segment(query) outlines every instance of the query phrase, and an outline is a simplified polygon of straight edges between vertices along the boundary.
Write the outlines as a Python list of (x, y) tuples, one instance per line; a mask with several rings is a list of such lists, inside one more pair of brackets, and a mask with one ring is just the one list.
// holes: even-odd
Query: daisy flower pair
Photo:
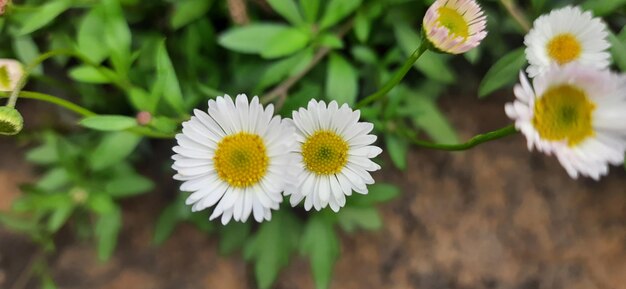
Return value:
[(360, 111), (354, 111), (345, 104), (341, 107), (334, 101), (327, 104), (322, 101), (311, 100), (307, 107), (293, 112), (293, 119), (282, 119), (274, 114), (273, 106), (262, 107), (257, 96), (250, 101), (246, 95), (240, 94), (234, 100), (227, 95), (209, 101), (207, 112), (196, 110), (190, 120), (183, 123), (182, 133), (176, 136), (178, 145), (174, 147), (173, 167), (177, 172), (174, 178), (183, 182), (180, 189), (192, 193), (186, 201), (193, 211), (199, 211), (215, 205), (210, 220), (221, 217), (221, 223), (226, 224), (231, 220), (245, 222), (252, 215), (257, 222), (271, 219), (271, 211), (279, 208), (284, 196), (291, 196), (291, 205), (296, 206), (303, 200), (306, 211), (312, 208), (318, 210), (330, 206), (333, 211), (337, 211), (346, 204), (346, 196), (350, 196), (353, 190), (362, 194), (368, 194), (367, 185), (375, 183), (369, 172), (379, 170), (380, 166), (370, 160), (383, 152), (380, 148), (372, 145), (378, 137), (370, 134), (374, 126), (370, 123), (359, 122)]
[(535, 149), (549, 155), (554, 155), (572, 178), (576, 178), (580, 175), (587, 176), (597, 180), (608, 173), (608, 165), (618, 165), (623, 163), (626, 149), (626, 76), (612, 72), (607, 68), (610, 64), (610, 55), (606, 50), (611, 46), (607, 40), (608, 29), (602, 21), (577, 7), (565, 7), (540, 17), (534, 22), (532, 30), (525, 36), (526, 55), (530, 65), (527, 69), (529, 76), (534, 78), (531, 85), (524, 74), (520, 72), (520, 83), (513, 89), (517, 99), (505, 106), (506, 114), (515, 121), (515, 126), (526, 136), (529, 150)]

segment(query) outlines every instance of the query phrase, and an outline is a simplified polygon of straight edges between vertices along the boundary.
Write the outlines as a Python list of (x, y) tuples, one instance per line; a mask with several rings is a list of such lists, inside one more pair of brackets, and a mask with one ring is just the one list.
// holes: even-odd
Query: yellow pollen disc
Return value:
[(575, 146), (587, 138), (594, 135), (592, 124), (592, 114), (595, 108), (595, 104), (588, 99), (584, 91), (572, 85), (562, 85), (548, 89), (543, 95), (535, 104), (534, 111), (533, 125), (543, 139), (554, 141), (559, 141), (563, 140), (567, 141), (569, 146)]
[(460, 13), (453, 9), (445, 7), (438, 8), (438, 11), (439, 16), (438, 21), (440, 25), (445, 27), (449, 30), (451, 34), (465, 38), (469, 37), (469, 26), (467, 22)]
[(348, 143), (345, 140), (335, 133), (331, 131), (322, 130), (316, 132), (305, 141), (302, 146), (302, 152), (304, 164), (308, 170), (317, 174), (318, 175), (327, 175), (339, 173), (347, 162), (349, 147)]
[(267, 155), (265, 146), (261, 137), (255, 134), (243, 133), (226, 136), (219, 142), (213, 159), (215, 168), (220, 178), (229, 184), (234, 187), (242, 188), (254, 185), (260, 181), (266, 173), (269, 159)]
[(581, 44), (575, 36), (569, 33), (563, 33), (565, 34), (560, 34), (554, 37), (548, 42), (546, 47), (548, 55), (556, 62), (561, 65), (572, 61), (577, 59), (580, 55), (582, 49)]

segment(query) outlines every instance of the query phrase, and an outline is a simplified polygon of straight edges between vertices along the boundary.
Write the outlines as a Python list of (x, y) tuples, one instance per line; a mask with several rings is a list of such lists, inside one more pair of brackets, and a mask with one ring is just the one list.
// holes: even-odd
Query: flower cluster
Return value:
[(209, 101), (207, 112), (196, 110), (190, 120), (183, 123), (182, 133), (175, 136), (178, 144), (174, 148), (173, 167), (177, 172), (174, 178), (183, 182), (180, 189), (191, 193), (186, 202), (195, 212), (215, 205), (210, 220), (219, 217), (224, 225), (231, 220), (245, 222), (252, 214), (256, 221), (271, 220), (271, 210), (277, 210), (284, 196), (291, 196), (291, 205), (296, 206), (303, 200), (306, 211), (314, 208), (318, 210), (330, 206), (333, 211), (337, 211), (346, 204), (346, 198), (353, 192), (368, 194), (367, 185), (375, 183), (369, 172), (379, 170), (380, 166), (370, 160), (383, 152), (380, 148), (372, 145), (378, 137), (370, 134), (374, 126), (370, 123), (359, 122), (360, 112), (344, 105), (340, 107), (335, 100), (327, 104), (323, 101), (310, 100), (308, 107), (293, 112), (293, 119), (282, 119), (274, 114), (273, 105), (263, 107), (256, 96), (250, 102), (246, 95), (240, 94), (234, 100), (227, 95)]
[(602, 21), (577, 7), (567, 7), (552, 12), (536, 19), (531, 30), (525, 37), (527, 59), (530, 65), (526, 71), (532, 79), (532, 86), (524, 74), (520, 72), (520, 83), (513, 89), (517, 99), (505, 106), (506, 114), (515, 121), (515, 125), (527, 138), (529, 150), (536, 149), (549, 155), (554, 154), (570, 176), (575, 179), (580, 175), (587, 176), (597, 180), (608, 173), (608, 164), (618, 165), (623, 163), (626, 149), (626, 76), (612, 72), (608, 68), (610, 64), (610, 55), (606, 50), (611, 46), (607, 40), (608, 29)]

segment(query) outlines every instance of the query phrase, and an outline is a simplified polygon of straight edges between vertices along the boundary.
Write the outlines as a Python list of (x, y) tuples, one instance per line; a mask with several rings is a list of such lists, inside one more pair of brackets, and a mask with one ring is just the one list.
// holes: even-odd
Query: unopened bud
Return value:
[(84, 189), (77, 187), (71, 190), (69, 194), (70, 194), (71, 197), (75, 204), (84, 204), (88, 197), (88, 194)]
[(4, 15), (5, 12), (10, 0), (0, 0), (0, 16)]
[(0, 108), (0, 135), (14, 135), (18, 133), (22, 130), (23, 126), (23, 119), (20, 113), (14, 108), (4, 106)]
[(137, 123), (142, 126), (148, 125), (152, 120), (152, 116), (150, 112), (144, 111), (140, 111), (142, 112), (137, 113), (136, 118)]

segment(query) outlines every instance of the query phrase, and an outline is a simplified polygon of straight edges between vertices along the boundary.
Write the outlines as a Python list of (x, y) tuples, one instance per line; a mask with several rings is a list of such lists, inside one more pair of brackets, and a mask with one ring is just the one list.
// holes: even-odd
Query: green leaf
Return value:
[(208, 11), (213, 1), (211, 0), (185, 0), (183, 1), (176, 1), (174, 13), (170, 20), (170, 26), (176, 30), (200, 18), (205, 15)]
[(351, 233), (359, 229), (370, 230), (379, 230), (382, 226), (382, 221), (377, 209), (373, 207), (345, 207), (337, 214), (338, 222), (341, 226), (346, 232)]
[(320, 0), (300, 0), (300, 5), (304, 15), (308, 23), (314, 23), (317, 19), (321, 2)]
[[(614, 60), (619, 69), (626, 72), (626, 41), (622, 42), (617, 36), (610, 32), (609, 39), (611, 45), (610, 49)], [(624, 28), (623, 31), (626, 31)]]
[(57, 138), (52, 134), (46, 134), (42, 145), (31, 150), (27, 152), (26, 156), (26, 160), (33, 163), (41, 165), (47, 165), (55, 163), (59, 160), (59, 155), (57, 145)]
[(481, 82), (479, 88), (479, 97), (483, 98), (498, 89), (515, 82), (520, 71), (526, 63), (524, 48), (518, 48), (499, 59), (488, 71)]
[(104, 28), (105, 27), (103, 38), (105, 44), (108, 46), (111, 57), (111, 61), (116, 71), (122, 75), (126, 75), (131, 63), (131, 47), (132, 35), (129, 27), (119, 3), (118, 0), (101, 0), (105, 18)]
[(321, 46), (330, 48), (337, 49), (343, 48), (344, 45), (342, 40), (337, 35), (330, 33), (326, 33), (319, 36), (319, 43)]
[(407, 160), (408, 144), (406, 140), (398, 137), (392, 134), (385, 134), (385, 140), (386, 150), (389, 154), (393, 163), (397, 168), (401, 170), (405, 170), (407, 165)]
[[(100, 70), (96, 68), (91, 66), (82, 65), (77, 67), (70, 69), (69, 74), (70, 77), (75, 80), (86, 83), (98, 84), (102, 84), (111, 83), (111, 79)], [(104, 70), (107, 68), (100, 68)]]
[(266, 47), (271, 44), (270, 40), (274, 39), (275, 36), (284, 31), (290, 29), (288, 26), (277, 24), (262, 23), (264, 24), (252, 24), (241, 27), (237, 27), (229, 29), (219, 37), (218, 42), (221, 46), (234, 51), (243, 53), (258, 54), (265, 50)]
[(98, 256), (101, 261), (105, 261), (109, 259), (116, 247), (118, 235), (122, 225), (121, 222), (121, 212), (117, 208), (107, 213), (100, 215), (95, 226), (95, 234), (97, 241), (97, 246)]
[(316, 288), (321, 289), (328, 288), (332, 277), (333, 267), (339, 256), (340, 250), (340, 245), (339, 240), (333, 228), (333, 224), (320, 214), (317, 214), (309, 219), (302, 237), (301, 249), (303, 253), (309, 256), (314, 279), (316, 284)]
[(135, 118), (119, 115), (97, 115), (84, 118), (80, 122), (81, 125), (88, 128), (103, 131), (118, 131), (128, 129), (133, 127), (137, 125)]
[(71, 3), (69, 0), (59, 0), (55, 1), (51, 1), (36, 8), (35, 12), (30, 15), (24, 22), (18, 33), (20, 35), (24, 35), (29, 34), (43, 27), (51, 22), (56, 18), (62, 13), (70, 7)]
[[(415, 62), (414, 67), (429, 78), (446, 84), (454, 82), (456, 77), (451, 67), (447, 65), (446, 60), (447, 55), (435, 53), (430, 51), (427, 51)], [(421, 44), (420, 33), (416, 31), (406, 23), (397, 21), (394, 26), (394, 33), (400, 47), (404, 53), (407, 56), (413, 53)]]
[(340, 54), (330, 54), (326, 82), (326, 95), (329, 100), (336, 100), (341, 105), (345, 103), (352, 105), (354, 104), (358, 93), (358, 75), (356, 71), (349, 62), (344, 59)]
[(99, 63), (109, 56), (109, 50), (107, 46), (102, 44), (102, 35), (104, 34), (105, 28), (103, 24), (106, 20), (102, 6), (96, 6), (87, 13), (79, 24), (77, 38), (77, 50), (83, 55), (95, 63)]
[(61, 206), (56, 209), (50, 216), (48, 220), (47, 227), (48, 231), (52, 232), (56, 232), (64, 225), (74, 211), (74, 207), (71, 205), (64, 205), (66, 206)]
[(276, 34), (271, 38), (269, 42), (261, 52), (261, 56), (265, 58), (276, 58), (285, 56), (290, 55), (296, 52), (301, 50), (306, 47), (310, 39), (308, 34), (301, 30), (296, 28), (288, 28)]
[(352, 47), (351, 52), (354, 58), (358, 61), (367, 64), (373, 65), (377, 63), (378, 63), (378, 58), (375, 52), (369, 47), (363, 45), (360, 45)]
[(407, 98), (407, 106), (415, 112), (413, 119), (413, 123), (418, 127), (422, 129), (437, 143), (458, 143), (458, 138), (454, 129), (440, 110), (433, 99), (420, 95), (414, 96)]
[(183, 97), (177, 76), (165, 46), (165, 42), (163, 39), (158, 48), (156, 57), (157, 69), (157, 77), (156, 81), (162, 85), (162, 96), (167, 103), (176, 111), (179, 113), (185, 113)]
[(595, 16), (604, 16), (609, 14), (621, 8), (626, 4), (626, 0), (586, 0), (582, 5), (583, 10), (591, 10)]
[(157, 245), (161, 245), (170, 237), (177, 225), (180, 220), (180, 216), (178, 210), (179, 205), (176, 203), (172, 203), (164, 209), (158, 219), (156, 224), (155, 229), (153, 240), (153, 244)]
[(231, 222), (227, 225), (222, 227), (220, 231), (221, 232), (220, 236), (219, 249), (220, 253), (226, 255), (231, 254), (240, 248), (242, 248), (247, 240), (251, 229), (250, 222), (243, 223), (235, 222)]
[(353, 206), (370, 207), (375, 204), (389, 201), (395, 198), (400, 195), (401, 191), (398, 187), (390, 184), (379, 183), (369, 186), (368, 190), (369, 190), (368, 194), (364, 195), (358, 194), (354, 195), (347, 200), (349, 206)]
[(371, 28), (372, 22), (367, 16), (367, 15), (364, 10), (359, 10), (356, 15), (355, 19), (354, 20), (354, 31), (357, 38), (361, 43), (365, 43), (368, 39)]
[(292, 0), (268, 0), (268, 2), (273, 9), (291, 23), (295, 25), (303, 24), (303, 19), (298, 9), (298, 5)]
[(155, 113), (157, 102), (153, 99), (151, 99), (151, 95), (145, 89), (138, 87), (131, 87), (127, 92), (130, 102), (134, 108), (138, 111), (147, 111), (151, 113)]
[(127, 132), (116, 132), (106, 135), (100, 143), (95, 149), (91, 155), (90, 159), (91, 167), (96, 170), (100, 170), (116, 164), (126, 159), (135, 149), (141, 140), (140, 136)]
[[(38, 57), (40, 53), (38, 48), (32, 37), (26, 35), (24, 36), (18, 36), (13, 39), (13, 49), (16, 53), (17, 57), (23, 64), (27, 65), (31, 63)], [(34, 72), (38, 74), (42, 74), (43, 70), (42, 71), (41, 65), (38, 65)]]
[(298, 64), (304, 62), (307, 64), (309, 63), (313, 56), (312, 50), (307, 49), (291, 56), (277, 61), (269, 65), (261, 77), (256, 89), (261, 90), (279, 82), (289, 75), (293, 74), (294, 68), (298, 66)]
[(297, 249), (301, 229), (301, 225), (295, 217), (288, 211), (283, 210), (274, 212), (271, 221), (261, 223), (257, 233), (251, 238), (249, 238), (244, 251), (244, 257), (255, 262), (254, 267), (256, 279), (258, 284), (261, 289), (266, 289), (270, 287), (278, 275), (278, 272), (287, 265), (293, 252)]
[(105, 187), (105, 191), (111, 196), (115, 198), (134, 196), (148, 192), (154, 188), (154, 183), (149, 179), (140, 175), (134, 174), (129, 174), (112, 180), (107, 183)]
[(43, 190), (47, 191), (51, 191), (56, 190), (69, 183), (70, 179), (69, 175), (66, 169), (62, 167), (56, 167), (46, 173), (37, 183), (37, 187)]
[(320, 22), (320, 28), (323, 30), (332, 26), (336, 24), (356, 10), (360, 6), (362, 2), (361, 0), (329, 0), (331, 1), (327, 4), (325, 12)]
[(94, 212), (100, 215), (104, 215), (109, 214), (118, 209), (111, 197), (105, 194), (97, 193), (90, 193), (87, 200), (86, 204), (89, 209)]

